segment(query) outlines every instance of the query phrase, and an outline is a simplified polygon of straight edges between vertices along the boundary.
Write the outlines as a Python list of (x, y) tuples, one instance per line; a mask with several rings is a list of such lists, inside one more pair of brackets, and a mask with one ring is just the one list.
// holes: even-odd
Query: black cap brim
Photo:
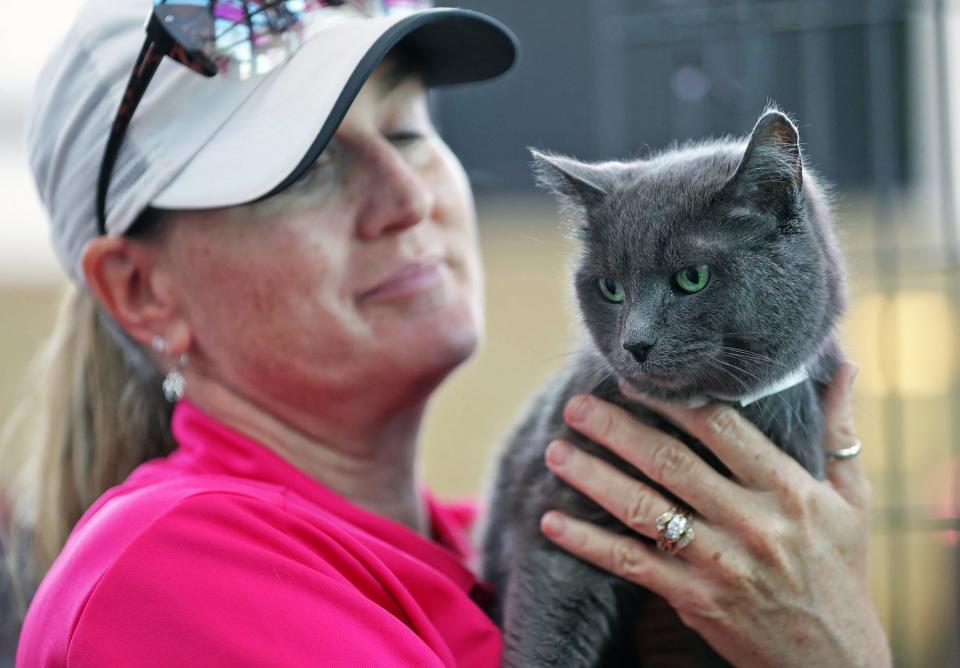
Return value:
[(294, 183), (315, 162), (331, 139), (363, 85), (383, 59), (396, 48), (401, 49), (405, 57), (423, 77), (425, 85), (432, 87), (483, 81), (500, 76), (512, 67), (519, 55), (519, 43), (513, 32), (496, 19), (475, 11), (449, 8), (437, 8), (414, 14), (395, 24), (383, 33), (369, 49), (353, 71), (316, 138), (292, 172), (271, 190), (258, 199), (265, 199), (282, 191)]

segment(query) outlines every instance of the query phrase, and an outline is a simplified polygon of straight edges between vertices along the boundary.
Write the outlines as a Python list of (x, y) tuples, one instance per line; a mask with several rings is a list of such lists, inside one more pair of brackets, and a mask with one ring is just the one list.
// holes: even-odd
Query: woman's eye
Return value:
[(387, 139), (393, 144), (400, 147), (411, 145), (424, 138), (424, 134), (416, 131), (399, 131), (386, 135)]
[(302, 186), (311, 182), (330, 167), (334, 160), (333, 151), (332, 147), (328, 145), (321, 153), (318, 157), (295, 181), (291, 186)]
[(624, 299), (624, 290), (622, 284), (615, 280), (608, 278), (600, 278), (597, 283), (599, 291), (603, 298), (612, 303), (621, 303)]
[(673, 277), (676, 284), (684, 292), (692, 294), (701, 291), (708, 283), (710, 276), (709, 265), (699, 265), (684, 268), (676, 272)]

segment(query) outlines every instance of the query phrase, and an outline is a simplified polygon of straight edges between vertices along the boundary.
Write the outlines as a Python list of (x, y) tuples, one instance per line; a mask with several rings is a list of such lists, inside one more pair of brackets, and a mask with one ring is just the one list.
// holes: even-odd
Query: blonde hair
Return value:
[(32, 386), (11, 417), (0, 440), (0, 466), (12, 465), (17, 471), (6, 497), (11, 517), (0, 519), (7, 571), (13, 582), (14, 613), (21, 622), (31, 597), (81, 516), (104, 491), (122, 482), (136, 466), (152, 458), (168, 454), (176, 446), (169, 428), (172, 407), (162, 399), (160, 374), (139, 346), (82, 290), (73, 286), (63, 300), (56, 327), (29, 374)]

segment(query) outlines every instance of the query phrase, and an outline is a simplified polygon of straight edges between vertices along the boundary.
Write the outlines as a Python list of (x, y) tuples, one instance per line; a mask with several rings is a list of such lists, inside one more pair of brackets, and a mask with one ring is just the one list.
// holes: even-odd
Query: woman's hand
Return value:
[[(703, 442), (733, 472), (733, 479), (724, 478), (679, 441), (643, 423), (624, 410), (591, 397), (575, 396), (566, 406), (565, 417), (570, 426), (613, 451), (677, 496), (695, 511), (695, 540), (672, 557), (647, 544), (552, 511), (541, 520), (545, 535), (571, 553), (660, 594), (678, 613), (681, 619), (733, 664), (744, 666), (890, 666), (891, 660), (887, 641), (871, 600), (867, 579), (870, 489), (861, 458), (828, 462), (827, 481), (817, 481), (730, 406), (712, 404), (696, 409), (686, 409), (631, 395)], [(646, 537), (657, 538), (656, 518), (674, 505), (654, 489), (568, 444), (557, 440), (547, 450), (547, 463), (554, 473), (599, 503), (627, 526)], [(830, 452), (855, 444), (850, 387), (858, 369), (851, 363), (843, 363), (826, 398), (828, 427), (824, 447)]]

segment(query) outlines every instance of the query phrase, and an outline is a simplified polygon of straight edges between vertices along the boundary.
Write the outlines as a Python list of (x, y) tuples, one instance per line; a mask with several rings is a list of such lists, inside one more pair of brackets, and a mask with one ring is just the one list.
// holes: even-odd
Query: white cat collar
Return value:
[(805, 367), (801, 367), (777, 381), (742, 397), (727, 397), (717, 396), (715, 397), (726, 401), (737, 402), (742, 406), (746, 406), (766, 397), (773, 395), (800, 384), (810, 378), (808, 371)]

